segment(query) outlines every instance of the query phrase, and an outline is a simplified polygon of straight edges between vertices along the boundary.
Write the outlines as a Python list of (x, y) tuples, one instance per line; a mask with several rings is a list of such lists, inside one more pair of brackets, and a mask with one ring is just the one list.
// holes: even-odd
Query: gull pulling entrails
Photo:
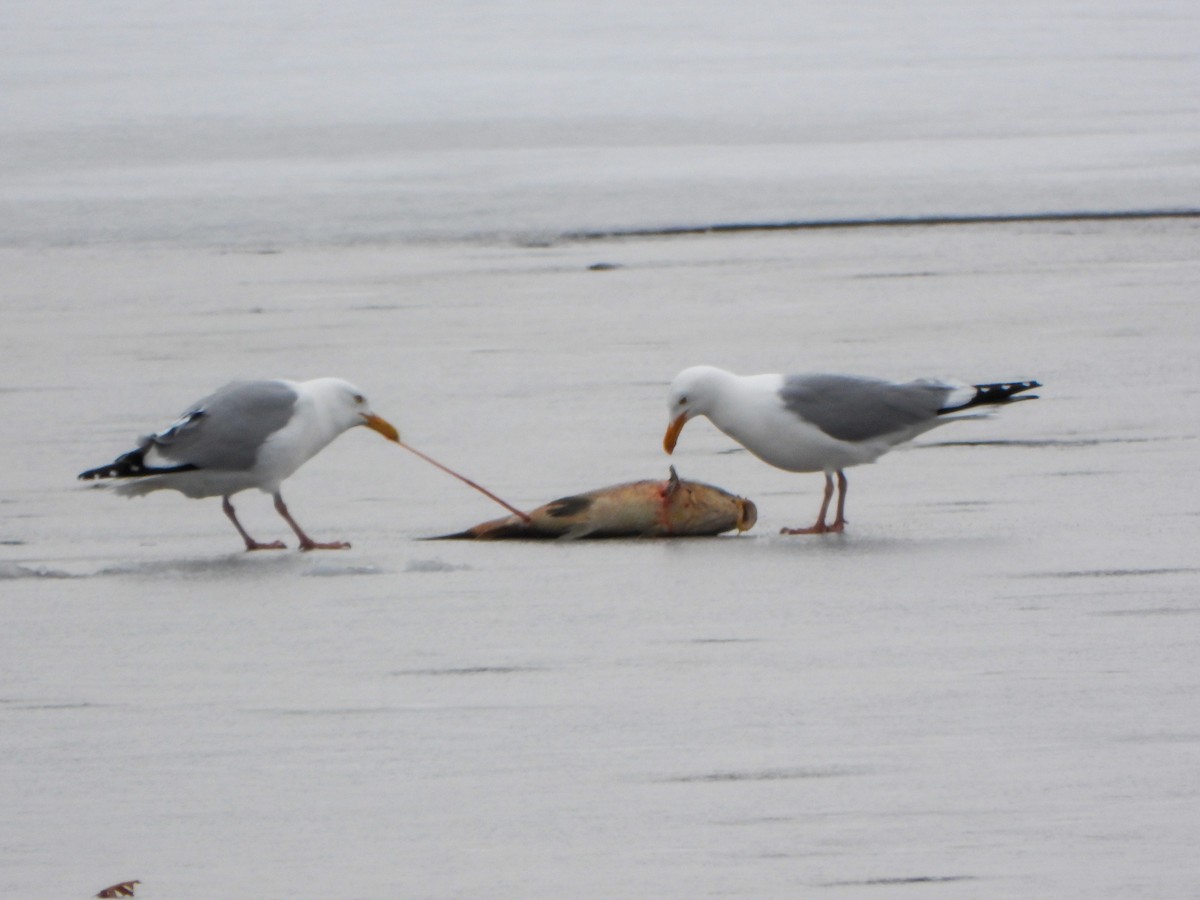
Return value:
[(318, 542), (311, 539), (291, 516), (280, 494), (280, 484), (347, 429), (364, 425), (480, 492), (527, 522), (528, 515), (473, 481), (402, 441), (396, 428), (372, 412), (362, 392), (348, 382), (332, 377), (301, 382), (278, 380), (232, 382), (190, 407), (178, 421), (160, 433), (140, 437), (137, 447), (109, 464), (80, 473), (80, 480), (118, 479), (117, 493), (136, 497), (156, 490), (173, 489), (193, 498), (222, 496), (222, 508), (243, 539), (247, 550), (285, 549), (283, 542), (261, 543), (250, 536), (238, 520), (230, 497), (252, 487), (273, 495), (275, 508), (297, 535), (302, 550), (350, 548), (346, 541)]
[(232, 382), (191, 406), (178, 421), (163, 431), (140, 438), (137, 447), (108, 464), (79, 474), (80, 479), (118, 479), (117, 493), (134, 497), (158, 490), (173, 489), (191, 498), (222, 496), (222, 508), (243, 539), (247, 550), (284, 549), (283, 542), (260, 543), (250, 536), (239, 521), (229, 498), (241, 491), (255, 487), (273, 496), (275, 509), (297, 535), (302, 550), (348, 548), (346, 541), (318, 542), (309, 537), (290, 515), (280, 492), (282, 482), (346, 430), (364, 425), (399, 444), (397, 428), (373, 413), (363, 393), (348, 382), (332, 377), (306, 381), (266, 380)]
[[(707, 417), (715, 426), (765, 462), (791, 472), (825, 472), (825, 492), (817, 520), (812, 527), (782, 529), (787, 534), (842, 532), (847, 522), (844, 515), (847, 484), (844, 468), (873, 462), (894, 447), (948, 421), (969, 416), (953, 415), (976, 407), (1005, 404), (1037, 397), (1015, 395), (1041, 386), (1036, 380), (974, 385), (944, 383), (930, 378), (900, 384), (861, 376), (822, 374), (741, 376), (712, 366), (696, 366), (679, 372), (669, 388), (669, 425), (664, 438), (664, 449), (671, 454), (686, 421), (697, 416)], [(826, 517), (833, 492), (833, 474), (837, 475), (839, 491), (835, 520), (827, 525)]]

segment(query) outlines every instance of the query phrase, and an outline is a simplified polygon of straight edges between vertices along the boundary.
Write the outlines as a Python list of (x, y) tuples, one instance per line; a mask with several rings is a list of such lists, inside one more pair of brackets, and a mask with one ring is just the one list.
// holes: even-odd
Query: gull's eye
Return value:
[(677, 404), (679, 406), (684, 406), (687, 402), (687, 396), (682, 396), (678, 399)]
[(365, 402), (365, 398), (360, 394), (356, 394), (353, 396), (353, 400), (356, 405), (361, 405)]

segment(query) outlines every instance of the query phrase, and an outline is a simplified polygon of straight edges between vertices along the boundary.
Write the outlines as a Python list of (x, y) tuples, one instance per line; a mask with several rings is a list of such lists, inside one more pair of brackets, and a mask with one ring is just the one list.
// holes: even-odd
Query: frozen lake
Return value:
[[(22, 341), (6, 350), (2, 463), (11, 476), (4, 500), (1, 777), (9, 846), (0, 876), (6, 893), (51, 898), (138, 876), (145, 896), (203, 897), (222, 884), (234, 895), (269, 897), (845, 896), (1184, 897), (1200, 877), (1194, 854), (1200, 735), (1195, 719), (1197, 572), (1196, 226), (1175, 223), (854, 230), (570, 245), (538, 249), (385, 247), (263, 254), (111, 249), (3, 253)], [(1039, 376), (1044, 397), (982, 422), (958, 423), (851, 475), (850, 533), (838, 538), (781, 538), (777, 529), (813, 518), (821, 479), (769, 470), (702, 423), (689, 428), (673, 460), (682, 473), (755, 498), (760, 525), (739, 538), (553, 545), (426, 544), (415, 540), (494, 516), (489, 501), (367, 432), (344, 436), (289, 483), (291, 509), (316, 537), (351, 539), (347, 553), (246, 555), (215, 502), (160, 495), (128, 502), (72, 482), (75, 472), (106, 460), (228, 373), (352, 372), (409, 440), (524, 506), (615, 481), (663, 475), (664, 384), (681, 365), (699, 359), (772, 369), (794, 362), (905, 376), (945, 371), (981, 378)], [(290, 537), (260, 494), (238, 504), (252, 533)]]
[[(203, 20), (182, 4), (49, 4), (4, 12), (0, 41), (0, 250), (5, 326), (0, 335), (0, 510), (0, 895), (59, 900), (137, 877), (139, 897), (378, 898), (1159, 898), (1191, 896), (1199, 883), (1200, 725), (1196, 719), (1200, 416), (1200, 221), (1189, 217), (830, 229), (595, 240), (563, 235), (745, 222), (1200, 209), (1200, 18), (1191, 4), (984, 4), (754, 5), (750, 8), (514, 6), (232, 5)], [(350, 539), (349, 552), (245, 554), (217, 503), (164, 494), (128, 502), (74, 480), (230, 377), (350, 377), (409, 441), (523, 507), (606, 484), (679, 472), (753, 498), (760, 521), (748, 534), (690, 541), (523, 544), (422, 543), (500, 513), (484, 498), (365, 430), (343, 436), (284, 487), (292, 512), (317, 539)], [(822, 478), (770, 470), (700, 421), (664, 456), (666, 385), (678, 369), (702, 361), (741, 371), (819, 370), (1044, 381), (1042, 397), (984, 420), (952, 424), (850, 476), (849, 532), (821, 538), (777, 534), (814, 518)], [(263, 495), (240, 495), (238, 512), (262, 539), (291, 538)]]

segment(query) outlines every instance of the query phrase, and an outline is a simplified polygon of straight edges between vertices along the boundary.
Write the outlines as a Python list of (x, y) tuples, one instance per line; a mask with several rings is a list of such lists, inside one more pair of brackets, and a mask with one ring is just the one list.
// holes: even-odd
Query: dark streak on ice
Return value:
[(699, 774), (670, 777), (662, 780), (669, 783), (717, 783), (765, 781), (834, 778), (860, 774), (859, 770), (843, 767), (825, 768), (770, 769), (743, 771), (722, 771)]
[(515, 666), (473, 666), (469, 667), (416, 669), (398, 671), (391, 674), (398, 676), (466, 676), (496, 674), (507, 674), (526, 673), (542, 671), (539, 667)]
[(1200, 572), (1200, 568), (1194, 567), (1172, 567), (1170, 568), (1144, 568), (1083, 570), (1056, 572), (1028, 573), (1017, 577), (1059, 578), (1063, 579), (1084, 578), (1135, 577), (1181, 574), (1192, 574)]
[(947, 215), (932, 215), (892, 217), (800, 220), (773, 222), (717, 223), (704, 225), (586, 231), (562, 234), (563, 240), (594, 240), (636, 237), (667, 237), (766, 231), (787, 231), (890, 227), (915, 227), (924, 226), (1058, 222), (1078, 222), (1200, 218), (1200, 209), (1110, 210)]
[(914, 446), (919, 449), (954, 447), (1015, 447), (1030, 448), (1053, 447), (1083, 447), (1118, 444), (1146, 443), (1157, 440), (1163, 440), (1163, 438), (1077, 438), (1073, 439), (1039, 439), (1017, 440), (1012, 439), (945, 441), (922, 443)]
[(913, 884), (958, 882), (975, 880), (974, 876), (917, 876), (913, 877), (888, 877), (862, 880), (829, 882), (822, 885), (826, 887), (875, 886), (892, 886)]

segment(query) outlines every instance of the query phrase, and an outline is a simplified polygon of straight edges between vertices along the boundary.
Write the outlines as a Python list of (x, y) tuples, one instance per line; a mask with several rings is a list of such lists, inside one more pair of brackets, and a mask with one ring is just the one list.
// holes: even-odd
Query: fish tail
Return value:
[(418, 538), (418, 540), (427, 541), (458, 540), (467, 540), (476, 539), (477, 536), (473, 533), (473, 528), (465, 531), (454, 533)]
[(426, 538), (423, 540), (494, 540), (528, 538), (541, 536), (529, 523), (525, 522), (514, 516), (507, 519), (486, 522), (464, 531)]

